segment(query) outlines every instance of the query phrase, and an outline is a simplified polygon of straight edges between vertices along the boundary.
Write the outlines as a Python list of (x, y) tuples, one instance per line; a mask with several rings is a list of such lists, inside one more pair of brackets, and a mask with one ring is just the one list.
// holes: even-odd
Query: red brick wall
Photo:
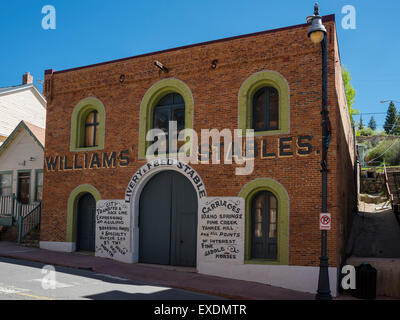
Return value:
[[(337, 193), (338, 213), (337, 248), (338, 252), (337, 261), (338, 265), (344, 263), (345, 259), (345, 251), (350, 230), (353, 216), (354, 203), (356, 194), (355, 177), (355, 155), (354, 150), (355, 144), (353, 130), (352, 131), (342, 74), (339, 52), (337, 41), (334, 41), (335, 53), (336, 90), (337, 98), (337, 109), (336, 107), (337, 119), (336, 126), (338, 131), (337, 140), (341, 142), (337, 145), (338, 159), (336, 163), (338, 174)], [(336, 40), (336, 30), (333, 28), (333, 34)]]
[[(146, 161), (138, 161), (139, 108), (142, 98), (152, 85), (163, 78), (176, 78), (184, 82), (192, 91), (194, 102), (194, 128), (198, 133), (202, 129), (238, 129), (238, 94), (240, 87), (249, 76), (263, 70), (277, 71), (288, 80), (290, 88), (290, 134), (266, 137), (268, 143), (277, 146), (277, 139), (281, 137), (295, 137), (308, 134), (313, 137), (314, 152), (309, 156), (298, 156), (295, 152), (293, 157), (270, 159), (256, 159), (254, 173), (250, 176), (235, 176), (235, 166), (223, 165), (193, 165), (205, 183), (208, 196), (237, 196), (244, 185), (257, 178), (264, 177), (275, 179), (286, 188), (290, 199), (290, 265), (314, 266), (319, 264), (320, 248), (319, 214), (321, 210), (321, 187), (320, 156), (314, 149), (321, 149), (321, 46), (312, 44), (307, 36), (308, 25), (283, 30), (258, 34), (147, 55), (100, 65), (46, 75), (46, 95), (48, 100), (45, 156), (67, 155), (71, 159), (75, 153), (70, 153), (70, 120), (74, 106), (83, 98), (94, 96), (101, 100), (106, 110), (106, 125), (105, 148), (100, 152), (111, 152), (134, 148), (130, 155), (133, 161), (125, 168), (96, 169), (75, 171), (49, 172), (45, 169), (41, 235), (41, 241), (66, 241), (67, 201), (72, 190), (82, 184), (91, 184), (99, 190), (102, 198), (123, 199), (125, 190), (131, 177)], [(344, 148), (339, 151), (337, 138), (344, 139), (339, 130), (338, 99), (336, 88), (335, 49), (335, 39), (330, 32), (329, 41), (329, 92), (328, 102), (333, 133), (329, 155), (330, 169), (328, 179), (329, 188), (328, 207), (333, 216), (333, 228), (328, 237), (328, 251), (331, 267), (337, 263), (338, 241), (337, 214), (341, 214), (340, 198), (335, 194), (343, 172), (336, 161), (346, 159), (342, 154), (349, 152)], [(168, 74), (161, 73), (153, 65), (154, 60), (159, 60), (170, 69)], [(334, 21), (329, 18), (325, 23), (329, 30), (334, 30)], [(218, 67), (213, 71), (210, 66), (213, 59), (219, 59)], [(126, 80), (121, 84), (119, 80), (122, 73)], [(294, 138), (291, 150), (296, 151)]]

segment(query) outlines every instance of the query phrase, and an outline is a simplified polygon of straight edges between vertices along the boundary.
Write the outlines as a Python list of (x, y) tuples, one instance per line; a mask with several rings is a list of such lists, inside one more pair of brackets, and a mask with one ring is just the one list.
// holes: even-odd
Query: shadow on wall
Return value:
[(391, 209), (379, 212), (359, 212), (354, 218), (349, 240), (348, 254), (357, 257), (395, 258), (400, 259), (400, 228)]

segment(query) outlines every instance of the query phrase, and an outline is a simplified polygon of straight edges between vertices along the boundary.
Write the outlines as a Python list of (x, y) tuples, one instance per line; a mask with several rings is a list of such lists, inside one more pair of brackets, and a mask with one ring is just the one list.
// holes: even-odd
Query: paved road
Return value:
[[(400, 229), (393, 213), (390, 209), (385, 211), (373, 212), (361, 212), (354, 217), (347, 251), (354, 256), (359, 257), (395, 258), (400, 258)], [(360, 210), (363, 210), (363, 206), (360, 206)]]
[(79, 300), (83, 299), (100, 300), (104, 299), (109, 300), (213, 300), (222, 298), (187, 291), (158, 286), (89, 271), (60, 267), (55, 267), (55, 272), (50, 268), (42, 269), (45, 264), (5, 258), (0, 258), (0, 300)]

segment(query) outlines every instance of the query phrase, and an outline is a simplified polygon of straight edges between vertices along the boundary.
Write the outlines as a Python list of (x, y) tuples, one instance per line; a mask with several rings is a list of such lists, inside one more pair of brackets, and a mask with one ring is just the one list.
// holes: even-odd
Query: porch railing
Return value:
[(30, 213), (33, 209), (37, 207), (39, 203), (37, 202), (30, 204), (23, 204), (19, 201), (15, 195), (9, 196), (0, 196), (0, 216), (6, 218), (12, 218), (14, 224), (18, 222), (20, 216), (24, 217)]
[(0, 216), (12, 216), (14, 211), (15, 199), (15, 197), (13, 196), (1, 196), (0, 199)]
[(18, 220), (19, 228), (18, 243), (21, 243), (23, 238), (34, 229), (38, 227), (40, 227), (41, 211), (41, 203), (39, 203), (30, 211), (26, 214), (23, 214), (19, 215), (19, 222)]

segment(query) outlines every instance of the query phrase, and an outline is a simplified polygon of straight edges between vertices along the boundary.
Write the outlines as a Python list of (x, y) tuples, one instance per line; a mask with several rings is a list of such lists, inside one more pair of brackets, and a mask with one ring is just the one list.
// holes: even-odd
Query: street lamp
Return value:
[(399, 101), (393, 100), (383, 100), (379, 102), (383, 104), (389, 102), (393, 102), (400, 103)]
[[(321, 163), (322, 183), (322, 213), (327, 213), (327, 176), (328, 172), (327, 161), (327, 154), (331, 133), (329, 123), (329, 113), (327, 107), (327, 32), (325, 27), (322, 23), (322, 18), (319, 14), (319, 7), (317, 2), (314, 7), (314, 15), (307, 17), (307, 22), (312, 24), (308, 31), (308, 36), (314, 44), (321, 43), (322, 61), (322, 133), (322, 159)], [(318, 300), (332, 300), (329, 281), (329, 269), (327, 250), (327, 230), (321, 230), (321, 252), (319, 272), (318, 288), (317, 293), (315, 298)]]

